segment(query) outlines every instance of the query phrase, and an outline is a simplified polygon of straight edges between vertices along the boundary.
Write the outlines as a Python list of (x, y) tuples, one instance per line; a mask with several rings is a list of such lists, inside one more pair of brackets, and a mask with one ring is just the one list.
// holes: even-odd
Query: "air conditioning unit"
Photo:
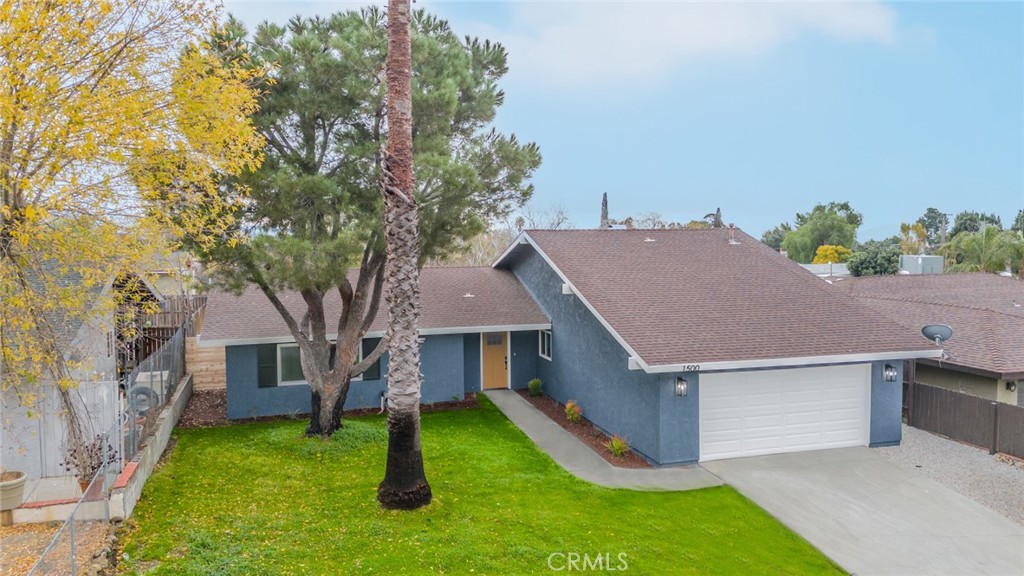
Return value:
[(943, 272), (943, 257), (936, 255), (901, 255), (899, 261), (900, 270), (912, 275), (923, 274), (939, 274)]

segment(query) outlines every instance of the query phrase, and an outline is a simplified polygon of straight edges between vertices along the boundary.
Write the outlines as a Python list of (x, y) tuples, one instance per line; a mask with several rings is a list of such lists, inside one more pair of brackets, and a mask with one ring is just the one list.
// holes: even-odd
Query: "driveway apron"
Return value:
[(860, 447), (704, 462), (702, 466), (727, 482), (825, 553), (847, 571), (858, 576), (885, 575), (1024, 575), (1024, 527), (933, 481), (892, 464), (869, 448)]

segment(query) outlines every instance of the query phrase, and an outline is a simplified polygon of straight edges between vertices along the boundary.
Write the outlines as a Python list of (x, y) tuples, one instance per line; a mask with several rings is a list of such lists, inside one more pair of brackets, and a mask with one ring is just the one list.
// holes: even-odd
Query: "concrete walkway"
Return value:
[(693, 465), (652, 469), (630, 469), (614, 467), (581, 441), (558, 425), (515, 392), (510, 390), (490, 390), (483, 392), (504, 414), (557, 463), (567, 471), (581, 479), (604, 487), (640, 490), (683, 491), (722, 485), (722, 480), (697, 465)]
[(702, 464), (810, 542), (846, 570), (859, 576), (884, 575), (1024, 575), (1024, 527), (932, 480), (891, 463), (876, 450), (861, 447), (722, 460)]

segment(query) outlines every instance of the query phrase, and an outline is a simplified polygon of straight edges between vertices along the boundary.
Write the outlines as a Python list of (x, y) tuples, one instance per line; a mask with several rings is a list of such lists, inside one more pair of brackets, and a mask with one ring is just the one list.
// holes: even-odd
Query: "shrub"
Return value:
[(852, 276), (892, 275), (899, 273), (899, 261), (900, 251), (899, 247), (884, 247), (874, 246), (859, 251), (852, 254), (847, 261), (848, 269)]
[(575, 400), (570, 400), (565, 406), (565, 413), (567, 418), (570, 422), (577, 423), (580, 421), (583, 413), (582, 409)]
[(613, 435), (609, 440), (602, 445), (615, 457), (621, 457), (631, 449), (627, 440), (618, 435)]
[(530, 396), (541, 396), (542, 392), (542, 381), (538, 378), (534, 378), (528, 382), (528, 387)]

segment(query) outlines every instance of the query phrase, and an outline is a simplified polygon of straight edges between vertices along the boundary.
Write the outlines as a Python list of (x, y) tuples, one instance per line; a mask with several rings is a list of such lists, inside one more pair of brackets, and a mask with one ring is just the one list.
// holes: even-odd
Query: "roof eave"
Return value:
[(1024, 371), (1020, 371), (1002, 372), (974, 366), (970, 366), (947, 360), (929, 358), (927, 359), (921, 359), (922, 363), (931, 366), (985, 377), (1011, 381), (1024, 380)]
[(799, 357), (774, 358), (728, 361), (700, 362), (649, 365), (638, 357), (630, 357), (628, 367), (632, 370), (642, 370), (647, 373), (710, 372), (757, 369), (796, 367), (820, 365), (862, 363), (887, 360), (896, 361), (935, 358), (941, 357), (942, 352), (939, 348), (932, 350), (920, 350), (847, 354)]
[[(513, 332), (543, 330), (551, 330), (551, 322), (541, 323), (495, 325), (429, 328), (419, 330), (419, 336), (469, 334), (492, 332)], [(196, 339), (200, 347), (215, 347), (271, 344), (292, 343), (296, 340), (290, 335), (246, 338), (212, 339), (205, 340), (200, 336)], [(384, 336), (383, 331), (370, 331), (364, 334), (363, 338), (379, 338)], [(327, 339), (333, 341), (337, 339), (337, 334), (326, 334)]]

